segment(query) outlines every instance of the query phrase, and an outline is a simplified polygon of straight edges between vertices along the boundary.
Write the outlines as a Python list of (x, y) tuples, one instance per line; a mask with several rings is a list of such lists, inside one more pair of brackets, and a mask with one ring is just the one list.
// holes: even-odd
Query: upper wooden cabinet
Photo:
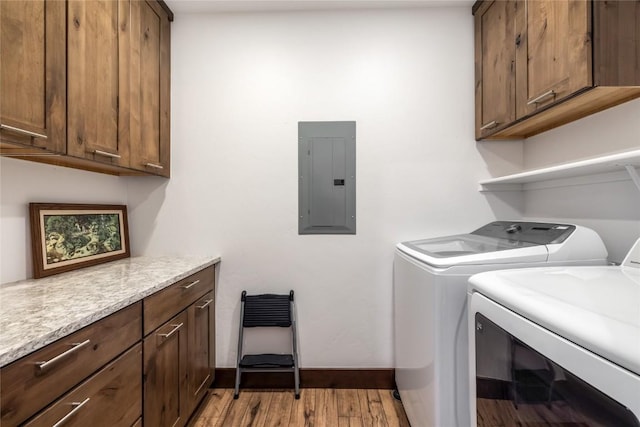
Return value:
[(640, 96), (640, 39), (636, 30), (640, 25), (640, 9), (637, 2), (618, 1), (558, 0), (515, 0), (511, 1), (479, 1), (474, 5), (475, 27), (476, 95), (476, 139), (508, 139), (529, 137)]
[(131, 134), (131, 168), (169, 177), (170, 168), (170, 22), (167, 13), (156, 1), (133, 1), (131, 11), (132, 17), (131, 64), (130, 68), (131, 90), (130, 130)]
[[(118, 175), (158, 175), (170, 177), (170, 25), (174, 16), (163, 1), (157, 0), (16, 0), (0, 1), (2, 25), (0, 44), (1, 51), (2, 123), (0, 154), (41, 162)], [(66, 154), (59, 156), (45, 156), (49, 151)]]
[(67, 153), (75, 157), (84, 158), (119, 166), (129, 166), (128, 116), (120, 113), (119, 101), (126, 100), (126, 93), (122, 89), (128, 89), (128, 61), (129, 55), (127, 39), (130, 23), (130, 0), (124, 0), (69, 0), (68, 4), (68, 41), (67, 48), (68, 80), (68, 109), (67, 124), (68, 134)]
[(31, 151), (42, 154), (43, 150), (63, 154), (65, 150), (66, 79), (65, 56), (65, 3), (56, 1), (32, 0), (34, 1), (4, 1), (0, 2), (0, 109), (0, 139), (3, 152), (9, 154), (14, 150)]
[(482, 136), (488, 135), (510, 123), (515, 122), (515, 88), (516, 84), (515, 75), (515, 43), (505, 44), (504, 40), (516, 40), (515, 23), (516, 4), (515, 0), (495, 1), (475, 15), (476, 85), (476, 115), (477, 131)]
[(591, 4), (586, 0), (571, 0), (569, 1), (531, 1), (523, 2), (517, 17), (517, 26), (521, 39), (516, 41), (517, 49), (516, 68), (517, 94), (517, 119), (531, 114), (551, 103), (568, 97), (592, 86), (591, 61)]

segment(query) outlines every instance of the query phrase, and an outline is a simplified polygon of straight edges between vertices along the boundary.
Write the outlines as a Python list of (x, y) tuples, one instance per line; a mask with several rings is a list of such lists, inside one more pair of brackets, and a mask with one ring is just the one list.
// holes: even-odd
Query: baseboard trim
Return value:
[[(387, 389), (391, 390), (395, 388), (394, 369), (300, 369), (300, 388), (328, 388), (343, 389), (348, 388), (371, 389)], [(259, 389), (266, 388), (293, 388), (293, 374), (289, 373), (247, 372), (242, 375), (241, 388)], [(233, 388), (235, 384), (235, 368), (216, 368), (215, 373), (215, 378), (212, 388)]]

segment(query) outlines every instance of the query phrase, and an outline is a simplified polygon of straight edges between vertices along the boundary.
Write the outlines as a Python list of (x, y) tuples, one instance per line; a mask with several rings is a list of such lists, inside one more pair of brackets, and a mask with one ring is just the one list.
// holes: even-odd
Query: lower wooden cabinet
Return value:
[(98, 427), (131, 426), (139, 419), (142, 412), (141, 373), (142, 345), (139, 343), (50, 406), (25, 425), (30, 427), (43, 426), (85, 426)]
[[(179, 295), (186, 299), (185, 294), (192, 292), (189, 305), (180, 307), (182, 311), (144, 337), (144, 405), (143, 418), (145, 426), (161, 427), (168, 426), (184, 427), (193, 412), (201, 401), (213, 380), (214, 364), (214, 279), (213, 268), (198, 272), (162, 291), (164, 295), (174, 295), (173, 301), (180, 301)], [(154, 313), (153, 319), (162, 318), (159, 306), (166, 306), (165, 319), (176, 311), (176, 304), (168, 306), (166, 298), (159, 299), (156, 294), (144, 299), (143, 304), (145, 313)]]
[(0, 424), (4, 427), (19, 425), (94, 373), (140, 340), (142, 323), (141, 303), (138, 302), (18, 360), (0, 369), (1, 407), (1, 415)]
[(214, 379), (214, 285), (215, 275), (213, 265), (195, 273), (127, 307), (5, 366), (0, 369), (0, 423), (1, 427), (28, 426), (79, 426), (100, 427), (125, 426), (144, 427), (185, 426)]
[(188, 411), (192, 412), (205, 395), (206, 391), (213, 380), (214, 370), (214, 329), (215, 316), (214, 307), (214, 292), (211, 291), (187, 309), (188, 325), (188, 394)]
[(174, 317), (144, 339), (144, 412), (143, 417), (145, 425), (157, 427), (172, 426), (184, 426), (187, 420), (186, 393), (187, 372), (186, 368), (187, 352), (187, 312), (183, 312)]

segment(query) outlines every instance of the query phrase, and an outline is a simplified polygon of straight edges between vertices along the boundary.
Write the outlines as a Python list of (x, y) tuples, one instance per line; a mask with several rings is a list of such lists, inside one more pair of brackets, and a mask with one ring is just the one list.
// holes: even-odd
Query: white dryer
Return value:
[(470, 424), (469, 411), (468, 344), (466, 299), (468, 278), (473, 274), (490, 270), (550, 265), (606, 264), (607, 251), (599, 236), (592, 230), (577, 225), (527, 222), (495, 221), (467, 234), (405, 242), (397, 245), (394, 261), (394, 287), (395, 379), (408, 418), (413, 427), (465, 427)]
[(470, 378), (471, 388), (470, 413), (472, 425), (568, 425), (634, 427), (640, 426), (640, 239), (620, 266), (561, 267), (485, 272), (469, 279)]

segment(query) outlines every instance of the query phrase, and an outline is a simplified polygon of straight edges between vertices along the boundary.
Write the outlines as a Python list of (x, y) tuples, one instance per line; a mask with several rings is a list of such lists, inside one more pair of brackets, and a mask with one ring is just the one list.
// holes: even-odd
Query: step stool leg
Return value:
[(239, 395), (239, 391), (241, 375), (241, 370), (238, 366), (236, 370), (235, 386), (234, 395), (234, 399), (238, 399)]

